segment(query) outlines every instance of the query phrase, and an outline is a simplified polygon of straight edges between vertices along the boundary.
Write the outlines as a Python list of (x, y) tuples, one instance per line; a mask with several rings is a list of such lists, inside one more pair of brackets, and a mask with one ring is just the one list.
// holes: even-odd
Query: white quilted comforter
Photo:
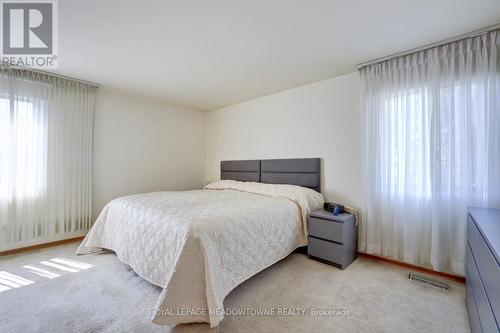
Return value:
[(87, 254), (103, 249), (113, 250), (120, 260), (128, 264), (135, 272), (148, 281), (163, 288), (162, 292), (155, 306), (152, 305), (153, 322), (166, 325), (194, 322), (209, 322), (211, 327), (217, 326), (224, 316), (223, 300), (228, 293), (238, 285), (255, 274), (285, 257), (298, 247), (307, 244), (306, 216), (312, 210), (320, 208), (323, 203), (322, 195), (310, 189), (289, 185), (276, 185), (225, 180), (212, 183), (202, 191), (156, 192), (118, 198), (107, 204), (78, 249), (77, 254)]

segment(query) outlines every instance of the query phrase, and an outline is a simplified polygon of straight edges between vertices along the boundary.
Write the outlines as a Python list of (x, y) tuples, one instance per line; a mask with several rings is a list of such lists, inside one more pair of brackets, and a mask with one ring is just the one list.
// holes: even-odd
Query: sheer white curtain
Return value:
[(361, 248), (365, 251), (392, 257), (414, 264), (431, 266), (437, 270), (464, 274), (466, 235), (466, 206), (500, 207), (500, 87), (497, 32), (491, 32), (480, 36), (463, 40), (365, 67), (360, 70), (364, 89), (366, 180), (366, 212), (361, 232)]
[(34, 243), (38, 240), (49, 240), (69, 234), (77, 233), (88, 229), (90, 225), (91, 172), (92, 160), (92, 141), (95, 88), (88, 85), (26, 70), (0, 68), (0, 250), (26, 244)]

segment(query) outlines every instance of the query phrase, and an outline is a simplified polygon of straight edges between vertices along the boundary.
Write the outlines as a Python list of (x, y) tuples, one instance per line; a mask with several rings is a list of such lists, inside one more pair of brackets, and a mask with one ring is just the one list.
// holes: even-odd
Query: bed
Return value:
[(152, 316), (152, 322), (162, 325), (174, 325), (183, 323), (206, 322), (212, 327), (217, 326), (224, 317), (223, 299), (234, 288), (257, 273), (287, 256), (297, 248), (307, 244), (307, 216), (310, 212), (323, 206), (323, 198), (321, 194), (320, 159), (296, 159), (229, 161), (221, 161), (221, 180), (207, 185), (205, 189), (196, 191), (154, 192), (117, 198), (107, 204), (77, 250), (77, 254), (86, 254), (105, 249), (113, 250), (119, 259), (130, 266), (142, 278), (163, 289), (156, 303), (148, 311)]

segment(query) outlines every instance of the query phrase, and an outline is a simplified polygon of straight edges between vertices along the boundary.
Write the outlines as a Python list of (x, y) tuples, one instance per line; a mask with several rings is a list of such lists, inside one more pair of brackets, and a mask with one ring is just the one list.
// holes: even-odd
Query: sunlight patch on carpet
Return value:
[[(6, 291), (33, 284), (36, 282), (20, 275), (24, 273), (35, 275), (42, 278), (53, 279), (68, 273), (76, 273), (94, 267), (95, 265), (90, 264), (61, 257), (58, 257), (38, 262), (40, 263), (34, 264), (24, 265), (15, 270), (16, 274), (5, 271), (0, 271), (0, 292)], [(41, 268), (39, 264), (43, 265)]]

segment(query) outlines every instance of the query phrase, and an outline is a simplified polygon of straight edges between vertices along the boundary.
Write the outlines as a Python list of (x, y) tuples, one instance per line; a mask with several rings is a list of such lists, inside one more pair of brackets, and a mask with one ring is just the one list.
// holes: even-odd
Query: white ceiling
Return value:
[(355, 70), (356, 64), (492, 25), (500, 22), (500, 0), (232, 0), (170, 0), (166, 1), (110, 0), (60, 0), (59, 5), (59, 72), (68, 75), (120, 89), (163, 99), (171, 103), (202, 110), (210, 110), (332, 77)]

